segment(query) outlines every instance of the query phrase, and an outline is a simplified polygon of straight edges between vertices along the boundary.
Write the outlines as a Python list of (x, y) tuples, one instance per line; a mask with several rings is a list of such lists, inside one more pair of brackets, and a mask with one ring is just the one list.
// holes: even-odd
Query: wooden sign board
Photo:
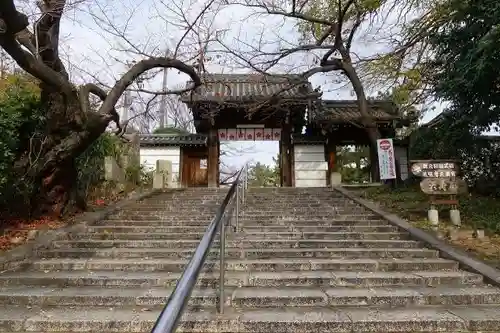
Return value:
[(420, 184), (420, 187), (423, 193), (430, 195), (456, 195), (465, 192), (467, 188), (465, 181), (461, 179), (453, 177), (448, 178), (424, 178)]
[(411, 170), (414, 175), (419, 177), (428, 178), (452, 178), (457, 176), (458, 172), (458, 162), (451, 160), (414, 160), (410, 161), (411, 165)]

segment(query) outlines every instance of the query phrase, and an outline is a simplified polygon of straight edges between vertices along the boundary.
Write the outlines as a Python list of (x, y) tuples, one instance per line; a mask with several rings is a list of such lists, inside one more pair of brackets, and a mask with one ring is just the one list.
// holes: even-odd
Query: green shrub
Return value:
[(14, 171), (14, 164), (24, 153), (31, 152), (27, 157), (32, 159), (36, 159), (36, 150), (35, 145), (38, 133), (41, 133), (45, 123), (44, 111), (41, 105), (38, 92), (33, 82), (26, 77), (20, 76), (10, 76), (0, 82), (0, 208), (25, 197), (26, 193), (32, 190), (32, 185), (24, 182), (15, 181), (20, 177)]

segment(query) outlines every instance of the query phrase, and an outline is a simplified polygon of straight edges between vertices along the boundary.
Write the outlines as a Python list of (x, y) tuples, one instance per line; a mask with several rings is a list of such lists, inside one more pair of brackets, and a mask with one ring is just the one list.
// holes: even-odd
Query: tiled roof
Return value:
[(311, 84), (298, 75), (274, 75), (252, 74), (205, 74), (201, 77), (202, 85), (195, 92), (186, 94), (182, 96), (182, 100), (186, 102), (195, 101), (243, 101), (268, 98), (275, 96), (291, 99), (302, 100), (306, 97), (314, 94)]
[(203, 135), (197, 134), (181, 135), (159, 134), (141, 134), (139, 138), (140, 138), (140, 146), (175, 146), (198, 145), (206, 145), (207, 137)]
[[(312, 115), (312, 121), (324, 121), (335, 122), (358, 121), (362, 118), (356, 101), (342, 101), (322, 100), (319, 109), (313, 110)], [(375, 119), (381, 121), (399, 119), (402, 117), (397, 113), (397, 108), (392, 102), (378, 101), (369, 101), (369, 111)]]
[(426, 123), (421, 126), (430, 128), (434, 127), (438, 125), (446, 119), (447, 113), (448, 112), (444, 111), (443, 112), (439, 114)]

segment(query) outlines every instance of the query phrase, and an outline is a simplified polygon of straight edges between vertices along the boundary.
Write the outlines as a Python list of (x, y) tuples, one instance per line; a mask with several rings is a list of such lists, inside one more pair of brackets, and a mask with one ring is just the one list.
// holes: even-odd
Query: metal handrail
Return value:
[(195, 251), (157, 320), (151, 332), (154, 333), (173, 333), (176, 329), (193, 290), (217, 232), (220, 231), (220, 258), (219, 305), (219, 312), (224, 313), (225, 252), (225, 226), (235, 208), (236, 210), (235, 219), (236, 223), (234, 230), (239, 232), (239, 214), (240, 204), (245, 202), (245, 192), (248, 186), (247, 178), (248, 176), (248, 164), (245, 164), (238, 173), (236, 178), (230, 188), (221, 205), (218, 209), (215, 216), (210, 223)]

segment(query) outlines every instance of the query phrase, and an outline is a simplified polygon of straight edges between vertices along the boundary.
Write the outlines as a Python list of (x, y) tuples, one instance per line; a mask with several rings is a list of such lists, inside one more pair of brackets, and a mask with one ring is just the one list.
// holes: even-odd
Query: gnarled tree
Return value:
[[(42, 15), (35, 22), (33, 32), (29, 27), (28, 16), (19, 11), (13, 0), (2, 0), (0, 4), (0, 45), (20, 67), (40, 81), (41, 95), (42, 102), (46, 110), (46, 124), (43, 136), (33, 141), (28, 150), (21, 152), (14, 168), (21, 182), (29, 181), (34, 184), (32, 196), (33, 205), (38, 213), (50, 212), (60, 215), (73, 210), (77, 201), (76, 190), (77, 175), (74, 160), (83, 152), (104, 132), (110, 123), (114, 122), (121, 133), (120, 120), (114, 107), (124, 91), (144, 72), (157, 67), (174, 68), (188, 75), (194, 84), (187, 89), (168, 93), (179, 93), (192, 89), (201, 84), (199, 76), (193, 67), (175, 58), (161, 57), (149, 57), (137, 62), (107, 91), (95, 84), (89, 83), (79, 86), (72, 83), (59, 54), (60, 22), (66, 6), (66, 0), (43, 0), (39, 4)], [(97, 109), (91, 108), (89, 98), (92, 94), (97, 96), (102, 102)], [(32, 159), (34, 149), (38, 158)]]

